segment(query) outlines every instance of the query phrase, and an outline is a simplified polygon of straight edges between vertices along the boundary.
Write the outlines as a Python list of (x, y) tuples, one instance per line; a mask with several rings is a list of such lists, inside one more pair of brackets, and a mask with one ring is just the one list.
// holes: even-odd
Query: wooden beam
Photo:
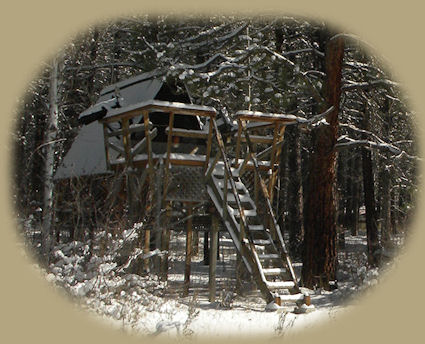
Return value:
[(270, 200), (273, 205), (274, 191), (274, 187), (276, 183), (278, 172), (279, 171), (277, 163), (279, 162), (280, 157), (282, 149), (282, 144), (284, 140), (285, 125), (281, 125), (280, 129), (279, 127), (279, 132), (277, 142), (274, 142), (273, 147), (274, 147), (274, 151), (271, 156), (272, 160), (271, 165), (272, 173), (269, 184), (269, 190)]
[[(208, 133), (205, 132), (200, 130), (190, 130), (178, 128), (172, 128), (172, 136), (180, 137), (195, 138), (208, 140)], [(170, 131), (170, 127), (166, 127), (165, 132), (168, 135)]]
[(106, 124), (103, 124), (104, 141), (104, 145), (106, 161), (107, 169), (109, 170), (111, 169), (110, 158), (108, 144), (109, 139), (108, 138), (107, 132), (107, 128)]
[(201, 160), (182, 159), (175, 158), (171, 158), (170, 161), (171, 164), (174, 165), (194, 166), (204, 166), (205, 162)]
[(109, 141), (108, 140), (107, 147), (112, 149), (119, 153), (120, 153), (120, 154), (125, 156), (125, 149), (121, 147), (120, 147), (113, 143)]
[(205, 176), (206, 180), (209, 180), (214, 169), (221, 155), (219, 150), (214, 159)]
[[(131, 149), (131, 153), (133, 158), (133, 163), (134, 161), (134, 157), (142, 151), (147, 147), (147, 138), (145, 137), (140, 141)], [(154, 129), (150, 132), (151, 138), (152, 139), (156, 137), (158, 129), (156, 128), (152, 128)]]
[(212, 214), (211, 219), (212, 223), (210, 235), (210, 242), (209, 265), (209, 302), (215, 302), (216, 294), (216, 267), (217, 263), (218, 241), (218, 218), (216, 214)]
[[(150, 229), (147, 229), (143, 232), (145, 233), (144, 242), (144, 254), (147, 255), (150, 251)], [(144, 258), (144, 271), (148, 273), (150, 272), (149, 259), (150, 258), (146, 258), (145, 260)]]
[(212, 141), (213, 128), (212, 123), (213, 119), (214, 121), (215, 114), (214, 116), (210, 116), (209, 124), (209, 128), (207, 140), (206, 155), (205, 163), (204, 168), (204, 173), (205, 173), (208, 167), (211, 151)]
[(168, 262), (169, 256), (169, 249), (171, 229), (170, 230), (169, 226), (171, 219), (172, 204), (169, 201), (166, 206), (166, 214), (165, 227), (162, 231), (161, 250), (161, 251), (166, 252), (161, 258), (160, 274), (162, 282), (163, 281), (167, 281), (168, 277), (168, 270), (169, 266)]
[[(193, 219), (194, 218), (190, 217), (187, 221), (186, 242), (185, 268), (184, 279), (183, 293), (183, 297), (184, 297), (188, 296), (189, 292), (190, 283), (191, 265), (191, 261), (193, 249), (192, 244), (193, 244), (192, 229)], [(192, 205), (191, 203), (187, 203), (187, 212), (188, 216), (192, 216)]]
[[(253, 143), (268, 144), (272, 144), (273, 142), (273, 136), (265, 135), (252, 135), (250, 136), (252, 144)], [(243, 142), (246, 142), (246, 138), (245, 135), (241, 135), (240, 139), (242, 143)]]
[[(275, 162), (276, 156), (276, 148), (277, 150), (276, 144), (278, 140), (279, 136), (279, 123), (277, 122), (275, 122), (274, 129), (273, 142), (272, 147), (270, 167), (272, 171), (272, 174), (275, 170), (275, 167), (273, 166)], [(271, 195), (273, 184), (272, 186), (272, 182), (273, 178), (271, 177), (269, 181), (268, 189), (269, 193), (269, 195)]]
[(242, 128), (241, 123), (238, 119), (238, 129), (236, 145), (235, 160), (235, 167), (238, 167), (239, 165), (239, 159), (241, 147), (241, 142)]
[[(136, 132), (141, 132), (145, 130), (145, 126), (144, 123), (140, 123), (142, 124), (133, 124), (129, 125), (128, 130), (128, 131), (130, 134)], [(124, 132), (123, 128), (118, 130), (108, 132), (107, 135), (108, 137), (121, 136)], [(149, 129), (152, 129), (153, 126), (152, 123), (149, 123)]]
[[(245, 266), (240, 252), (237, 252), (236, 263), (236, 287), (239, 293), (241, 293), (241, 290), (243, 274)], [(240, 223), (239, 241), (242, 248), (242, 244), (245, 238), (245, 232), (244, 223), (242, 220)], [(244, 210), (244, 208), (242, 208), (242, 213)]]
[(307, 121), (304, 119), (293, 115), (285, 114), (263, 113), (259, 112), (245, 111), (240, 111), (236, 113), (236, 118), (239, 120), (244, 120), (256, 122), (269, 122), (273, 123), (275, 122), (288, 123), (299, 122), (301, 123)]
[(123, 131), (122, 140), (125, 153), (126, 165), (132, 167), (131, 148), (130, 138), (129, 135), (128, 130), (128, 126), (129, 124), (128, 119), (124, 119), (122, 122)]
[(169, 122), (168, 131), (167, 142), (166, 163), (165, 167), (164, 186), (163, 199), (167, 198), (166, 197), (168, 186), (169, 169), (170, 159), (172, 144), (173, 131), (174, 121), (174, 114), (172, 111), (169, 115)]
[(194, 232), (193, 230), (193, 256), (197, 256), (199, 253), (199, 233), (196, 229)]
[(145, 128), (145, 136), (147, 140), (147, 151), (148, 155), (149, 171), (150, 176), (151, 180), (153, 180), (154, 172), (153, 168), (152, 145), (149, 128), (149, 113), (145, 110), (143, 113)]
[(100, 122), (108, 123), (123, 119), (129, 119), (138, 116), (144, 112), (161, 112), (168, 113), (173, 112), (176, 114), (197, 116), (204, 117), (216, 117), (216, 109), (209, 107), (202, 107), (197, 105), (180, 103), (174, 103), (163, 101), (151, 100), (153, 101), (148, 101), (135, 106), (129, 107), (127, 111), (108, 117), (103, 118)]

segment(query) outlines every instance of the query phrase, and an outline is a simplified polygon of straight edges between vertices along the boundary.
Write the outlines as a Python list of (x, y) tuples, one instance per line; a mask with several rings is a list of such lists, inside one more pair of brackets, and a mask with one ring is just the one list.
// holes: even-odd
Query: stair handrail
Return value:
[[(236, 203), (240, 216), (243, 227), (247, 229), (247, 224), (245, 215), (242, 208), (242, 204), (240, 200), (239, 194), (237, 191), (235, 181), (234, 181), (229, 162), (229, 160), (225, 151), (225, 146), (220, 132), (216, 123), (215, 119), (212, 119), (213, 128), (215, 132), (220, 154), (222, 157), (224, 165), (224, 171), (227, 176), (227, 180), (230, 182), (231, 190), (235, 198)], [(227, 189), (227, 185), (224, 185), (226, 191)]]
[(292, 263), (290, 258), (281, 232), (276, 220), (272, 206), (270, 200), (269, 194), (265, 183), (259, 171), (259, 167), (255, 152), (253, 148), (252, 142), (248, 133), (246, 126), (245, 121), (241, 120), (239, 122), (242, 129), (244, 133), (248, 149), (247, 155), (249, 155), (254, 167), (254, 172), (260, 183), (260, 188), (266, 201), (266, 210), (269, 217), (271, 226), (274, 233), (276, 233), (279, 240), (279, 247), (285, 257), (286, 262), (292, 279), (295, 284), (295, 288), (298, 289), (298, 284), (297, 279), (295, 273), (293, 269)]
[[(219, 151), (210, 167), (206, 170), (205, 176), (211, 176), (212, 171), (218, 161), (220, 154), (224, 164), (224, 172), (228, 177), (228, 181), (230, 182), (231, 190), (235, 198), (236, 203), (240, 216), (242, 227), (239, 231), (243, 230), (247, 237), (248, 241), (244, 240), (240, 240), (240, 246), (241, 254), (245, 247), (247, 253), (250, 255), (251, 267), (257, 272), (253, 274), (254, 281), (255, 279), (258, 286), (266, 299), (267, 302), (271, 302), (274, 298), (273, 295), (268, 288), (266, 284), (266, 279), (263, 272), (256, 252), (254, 248), (254, 243), (248, 230), (248, 226), (242, 205), (231, 170), (229, 160), (225, 151), (225, 147), (223, 139), (218, 127), (215, 119), (211, 117), (210, 126), (212, 123), (215, 134), (215, 137), (218, 143)], [(224, 192), (227, 192), (227, 185), (224, 185)], [(227, 208), (222, 210), (228, 212)]]

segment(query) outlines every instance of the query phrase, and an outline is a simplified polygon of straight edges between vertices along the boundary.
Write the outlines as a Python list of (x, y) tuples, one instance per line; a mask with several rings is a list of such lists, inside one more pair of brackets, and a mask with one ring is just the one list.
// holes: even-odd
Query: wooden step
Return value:
[(264, 231), (264, 225), (248, 225), (248, 229), (251, 231)]
[(305, 295), (301, 293), (297, 293), (299, 294), (287, 295), (279, 295), (281, 302), (295, 302), (304, 301)]
[[(219, 176), (223, 177), (225, 174), (225, 170), (223, 165), (217, 165), (214, 169), (212, 173), (215, 176)], [(236, 168), (231, 167), (232, 176), (235, 177), (239, 177), (239, 170)]]
[(271, 281), (266, 281), (266, 284), (269, 289), (290, 289), (295, 287), (295, 283), (292, 281), (277, 281), (269, 282)]
[(267, 268), (263, 269), (264, 276), (274, 276), (282, 274), (286, 272), (286, 269), (284, 268)]
[(278, 254), (260, 254), (258, 255), (259, 259), (282, 259), (282, 257)]
[(267, 239), (254, 239), (253, 241), (254, 245), (261, 245), (263, 246), (271, 244), (271, 241)]
[[(254, 203), (249, 195), (243, 194), (238, 196), (241, 202), (245, 203), (249, 203), (253, 205), (254, 205)], [(235, 197), (233, 193), (229, 192), (227, 195), (227, 199), (229, 203), (235, 203), (236, 201)]]
[[(257, 213), (255, 209), (244, 209), (244, 215), (247, 217), (253, 217), (257, 216)], [(240, 217), (240, 213), (238, 209), (236, 209), (229, 207), (229, 214), (230, 212), (236, 217)]]
[[(224, 183), (224, 181), (222, 180), (214, 180), (214, 182), (216, 185), (218, 189), (223, 189)], [(236, 189), (239, 190), (245, 190), (244, 185), (242, 182), (235, 182)], [(227, 189), (229, 189), (230, 191), (231, 187), (230, 182), (228, 181)]]

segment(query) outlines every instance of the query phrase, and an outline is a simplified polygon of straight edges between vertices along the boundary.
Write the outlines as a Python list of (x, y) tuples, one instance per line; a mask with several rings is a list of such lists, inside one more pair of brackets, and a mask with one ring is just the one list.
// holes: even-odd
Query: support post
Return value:
[(212, 137), (213, 131), (212, 120), (214, 119), (214, 115), (210, 115), (210, 122), (208, 136), (207, 141), (206, 154), (206, 158), (204, 168), (204, 173), (207, 171), (209, 163), (211, 151)]
[(209, 302), (215, 302), (216, 292), (216, 267), (217, 263), (218, 241), (218, 218), (215, 212), (212, 216), (212, 223), (210, 235), (210, 249), (211, 251), (209, 255), (209, 295)]
[[(189, 292), (190, 281), (191, 267), (191, 261), (193, 250), (192, 244), (193, 246), (192, 225), (193, 222), (191, 217), (187, 220), (186, 244), (186, 248), (185, 269), (184, 280), (183, 293), (183, 297), (184, 297), (188, 296)], [(192, 215), (192, 205), (191, 203), (187, 203), (187, 212), (188, 216)]]
[(240, 154), (241, 146), (241, 141), (242, 127), (240, 122), (238, 119), (238, 129), (236, 146), (235, 159), (235, 163), (234, 165), (236, 168), (239, 167), (239, 162), (238, 162)]
[[(163, 180), (162, 181), (163, 175), (163, 160), (164, 159), (160, 158), (159, 163), (159, 169), (157, 170), (156, 177), (155, 189), (156, 199), (156, 205), (154, 209), (155, 213), (155, 222), (154, 226), (155, 238), (155, 248), (160, 250), (162, 243), (161, 245), (162, 240), (161, 219), (162, 197), (161, 188)], [(156, 272), (160, 272), (161, 259), (160, 256), (154, 257), (155, 267)]]
[(171, 230), (168, 226), (170, 222), (171, 216), (171, 210), (172, 208), (170, 203), (167, 203), (166, 208), (166, 214), (165, 229), (163, 229), (162, 233), (161, 250), (167, 252), (161, 257), (161, 261), (160, 272), (161, 280), (166, 281), (168, 278), (168, 264), (169, 252), (170, 234)]
[(203, 254), (203, 258), (204, 256), (203, 263), (205, 265), (209, 265), (209, 252), (210, 248), (209, 241), (209, 235), (210, 237), (209, 231), (204, 231), (204, 237)]
[[(245, 266), (240, 252), (237, 252), (236, 263), (236, 271), (235, 269), (236, 277), (236, 287), (239, 294), (241, 294), (241, 289), (243, 276), (245, 271)], [(239, 241), (242, 247), (243, 244), (243, 240), (245, 239), (245, 230), (243, 222), (240, 223)], [(241, 208), (243, 213), (244, 209), (245, 208)]]
[(194, 232), (193, 230), (193, 256), (197, 256), (199, 253), (199, 233), (196, 229)]
[[(146, 229), (145, 231), (144, 244), (144, 254), (148, 254), (150, 251), (150, 229)], [(147, 259), (144, 259), (144, 269), (146, 273), (149, 273), (150, 271), (149, 262), (149, 258), (145, 258)]]
[(167, 198), (166, 197), (168, 186), (169, 171), (170, 161), (170, 157), (172, 145), (173, 128), (174, 124), (174, 114), (172, 111), (169, 115), (169, 125), (168, 129), (169, 129), (167, 140), (167, 145), (166, 162), (165, 169), (164, 184), (163, 199)]

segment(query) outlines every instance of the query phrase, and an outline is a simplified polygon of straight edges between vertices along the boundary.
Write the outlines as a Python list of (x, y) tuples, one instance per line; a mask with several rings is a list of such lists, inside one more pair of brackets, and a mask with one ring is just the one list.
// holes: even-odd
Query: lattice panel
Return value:
[(181, 166), (172, 166), (169, 172), (169, 184), (168, 186), (166, 200), (173, 201), (200, 202), (209, 200), (204, 179), (203, 167)]

